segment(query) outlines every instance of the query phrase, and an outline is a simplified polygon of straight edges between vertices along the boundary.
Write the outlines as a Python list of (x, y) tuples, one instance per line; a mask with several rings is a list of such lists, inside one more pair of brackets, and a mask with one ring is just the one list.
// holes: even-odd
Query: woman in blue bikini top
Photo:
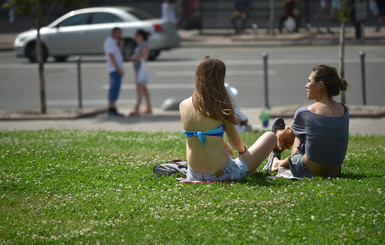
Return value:
[[(180, 114), (186, 138), (186, 153), (189, 166), (195, 173), (210, 174), (214, 174), (218, 177), (218, 173), (222, 173), (228, 171), (226, 167), (229, 163), (229, 159), (233, 158), (233, 149), (238, 152), (240, 161), (246, 165), (249, 173), (253, 173), (256, 169), (270, 153), (276, 144), (276, 136), (270, 132), (264, 134), (251, 146), (247, 148), (240, 137), (235, 127), (238, 124), (230, 96), (228, 94), (224, 83), (226, 68), (222, 61), (214, 57), (206, 56), (201, 61), (196, 70), (195, 81), (195, 89), (192, 96), (181, 102), (180, 107)], [(229, 144), (228, 146), (223, 138), (225, 133)]]

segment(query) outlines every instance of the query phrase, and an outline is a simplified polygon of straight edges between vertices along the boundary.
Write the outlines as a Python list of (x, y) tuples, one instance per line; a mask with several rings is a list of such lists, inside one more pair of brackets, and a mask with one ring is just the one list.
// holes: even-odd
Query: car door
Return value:
[(87, 13), (70, 16), (70, 17), (64, 20), (54, 27), (50, 29), (48, 33), (46, 33), (44, 38), (47, 45), (49, 51), (51, 55), (60, 55), (81, 54), (86, 48), (88, 43), (85, 34), (85, 30), (87, 29), (91, 14)]
[(90, 20), (90, 24), (88, 28), (85, 32), (86, 37), (88, 41), (87, 48), (88, 46), (88, 53), (93, 54), (103, 54), (103, 45), (106, 38), (110, 35), (111, 31), (114, 27), (119, 27), (119, 23), (121, 23), (124, 21), (119, 17), (114, 14), (105, 12), (96, 12), (98, 13), (93, 13)]

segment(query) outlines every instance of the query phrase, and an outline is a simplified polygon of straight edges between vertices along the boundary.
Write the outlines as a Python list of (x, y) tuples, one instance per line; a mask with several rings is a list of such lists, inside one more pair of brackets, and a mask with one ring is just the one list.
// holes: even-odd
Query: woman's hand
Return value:
[(229, 156), (234, 157), (233, 152), (229, 145), (225, 142), (224, 141), (224, 145), (225, 149)]
[(233, 149), (239, 152), (243, 152), (245, 146), (236, 129), (234, 124), (229, 122), (224, 122), (225, 131), (229, 142)]
[(138, 61), (139, 60), (137, 56), (134, 55), (128, 60), (133, 61)]
[(280, 151), (282, 151), (286, 149), (290, 149), (294, 142), (295, 136), (290, 126), (288, 126), (283, 130), (279, 130), (276, 132), (277, 140), (277, 146)]

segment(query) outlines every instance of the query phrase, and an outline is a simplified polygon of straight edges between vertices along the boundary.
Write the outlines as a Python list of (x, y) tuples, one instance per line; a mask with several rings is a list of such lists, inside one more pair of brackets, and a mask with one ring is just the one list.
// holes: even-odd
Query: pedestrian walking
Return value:
[[(148, 91), (147, 85), (149, 81), (149, 77), (146, 63), (149, 57), (149, 50), (148, 39), (149, 33), (141, 29), (135, 33), (135, 39), (138, 45), (135, 50), (133, 56), (129, 59), (133, 62), (133, 66), (135, 71), (135, 75), (137, 95), (137, 99), (136, 104), (133, 111), (128, 116), (136, 116), (142, 114), (152, 114), (152, 107), (151, 103), (149, 89)], [(146, 109), (142, 111), (139, 110), (142, 102), (143, 97), (146, 102)]]
[[(9, 6), (8, 15), (9, 18), (7, 19), (9, 20), (9, 24), (13, 24), (15, 21), (15, 6), (11, 6), (10, 8)], [(10, 0), (7, 1), (10, 2)]]
[(333, 21), (337, 21), (339, 20), (339, 16), (341, 7), (341, 0), (331, 0), (331, 17)]
[(385, 0), (377, 0), (378, 14), (378, 22), (377, 26), (375, 30), (377, 32), (379, 32), (382, 26), (382, 23), (385, 18)]
[[(235, 30), (235, 33), (238, 34), (242, 33), (244, 31), (247, 19), (248, 19), (250, 7), (250, 1), (248, 0), (236, 0), (234, 4), (234, 8), (231, 20), (233, 26)], [(240, 21), (240, 26), (238, 26), (237, 21)]]
[(174, 4), (169, 1), (171, 0), (164, 0), (162, 4), (161, 5), (161, 19), (163, 19), (167, 21), (171, 22), (176, 25), (177, 21), (176, 12)]
[(119, 96), (121, 85), (122, 78), (124, 74), (123, 65), (124, 61), (122, 51), (123, 50), (122, 31), (120, 28), (116, 27), (111, 30), (111, 35), (107, 37), (104, 43), (104, 50), (107, 62), (107, 68), (109, 73), (110, 83), (110, 87), (108, 97), (108, 114), (112, 116), (124, 116), (117, 111), (116, 102)]
[[(320, 0), (320, 7), (317, 13), (316, 13), (315, 17), (320, 23), (324, 23), (325, 24), (327, 33), (333, 34), (334, 36), (334, 32), (330, 29), (330, 25), (331, 13), (329, 10), (329, 6), (328, 5), (327, 0)], [(319, 25), (320, 25), (318, 22), (317, 27), (317, 33), (320, 34), (325, 34), (323, 33)]]
[(279, 32), (282, 33), (283, 26), (289, 33), (293, 32), (297, 32), (298, 28), (298, 24), (299, 24), (297, 20), (299, 12), (298, 9), (298, 4), (297, 0), (285, 0), (283, 3), (284, 9), (284, 13), (282, 17), (280, 18), (279, 27)]

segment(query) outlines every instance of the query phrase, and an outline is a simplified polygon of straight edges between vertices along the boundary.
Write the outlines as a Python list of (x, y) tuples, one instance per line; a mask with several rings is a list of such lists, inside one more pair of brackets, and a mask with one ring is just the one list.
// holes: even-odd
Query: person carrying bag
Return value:
[[(137, 116), (141, 114), (152, 114), (152, 108), (150, 99), (150, 95), (147, 86), (148, 81), (149, 83), (149, 75), (148, 68), (146, 62), (149, 56), (149, 46), (147, 41), (148, 39), (149, 33), (141, 29), (135, 33), (135, 39), (138, 45), (135, 50), (133, 55), (130, 59), (133, 63), (135, 74), (137, 97), (136, 104), (133, 111), (128, 116)], [(146, 102), (146, 109), (141, 111), (139, 110), (140, 108), (143, 96)]]

